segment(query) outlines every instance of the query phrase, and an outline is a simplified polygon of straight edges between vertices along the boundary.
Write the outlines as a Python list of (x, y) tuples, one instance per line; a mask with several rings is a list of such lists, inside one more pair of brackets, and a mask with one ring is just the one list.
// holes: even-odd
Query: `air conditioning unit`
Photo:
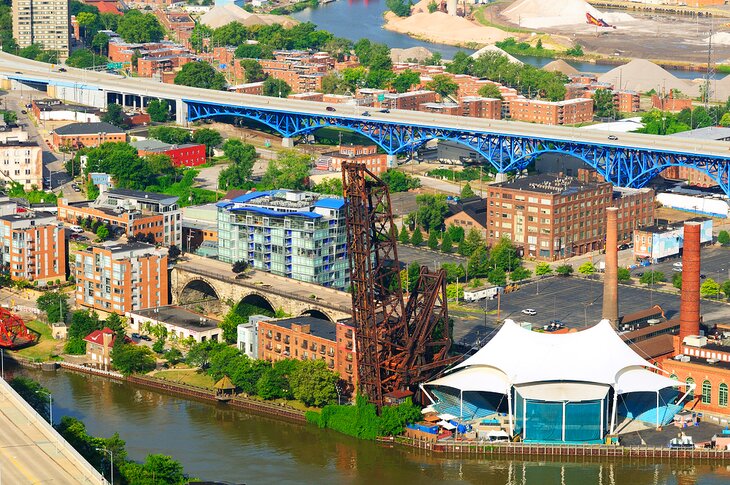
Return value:
[(674, 355), (674, 360), (681, 361), (683, 359), (684, 355), (683, 354), (679, 354), (675, 356)]
[(707, 345), (707, 338), (704, 336), (700, 336), (693, 335), (684, 337), (683, 344), (694, 347), (703, 347)]
[(715, 364), (720, 361), (718, 360), (720, 359), (712, 358), (708, 358), (707, 361), (708, 364)]

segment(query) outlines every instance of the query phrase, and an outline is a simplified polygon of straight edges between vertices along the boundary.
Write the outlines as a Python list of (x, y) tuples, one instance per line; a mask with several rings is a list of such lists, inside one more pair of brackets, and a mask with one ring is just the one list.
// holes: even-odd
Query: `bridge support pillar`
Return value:
[(392, 154), (388, 154), (386, 159), (387, 161), (387, 167), (389, 168), (393, 168), (397, 167), (397, 155)]
[(175, 119), (177, 124), (185, 127), (188, 126), (187, 108), (187, 104), (181, 99), (175, 99)]
[(282, 140), (282, 147), (287, 148), (294, 148), (294, 139), (290, 137), (283, 137)]
[(507, 174), (505, 173), (499, 173), (495, 174), (495, 182), (498, 183), (506, 182), (507, 180)]

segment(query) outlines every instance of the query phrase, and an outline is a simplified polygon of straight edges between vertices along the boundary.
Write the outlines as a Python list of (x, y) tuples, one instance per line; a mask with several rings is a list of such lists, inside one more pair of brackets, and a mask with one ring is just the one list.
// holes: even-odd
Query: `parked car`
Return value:
[(682, 272), (682, 268), (680, 267), (676, 267), (676, 266), (672, 268), (672, 271), (677, 272)]
[(147, 341), (152, 341), (152, 338), (150, 336), (146, 335), (141, 335), (140, 334), (139, 339)]
[(378, 112), (382, 113), (390, 113), (390, 110), (386, 108), (387, 109), (383, 109)]
[(140, 334), (135, 332), (131, 334), (132, 338), (138, 339), (140, 338)]
[(27, 114), (27, 112), (24, 108), (22, 111), (21, 109), (21, 114)]
[(70, 231), (75, 234), (81, 234), (85, 231), (80, 226), (74, 225), (72, 225), (68, 227)]
[(521, 312), (521, 313), (529, 316), (533, 316), (537, 315), (537, 311), (533, 309), (529, 309), (523, 309)]
[(673, 263), (672, 266), (677, 268), (681, 268), (683, 267), (683, 263), (680, 261)]
[(706, 275), (704, 274), (700, 274), (700, 279), (706, 279)]
[(337, 111), (336, 110), (334, 107), (328, 106), (326, 107), (326, 111), (333, 112)]
[(371, 116), (370, 112), (368, 111), (363, 111), (361, 115), (365, 117), (367, 117)]
[(622, 244), (618, 246), (619, 251), (620, 250), (624, 250), (629, 249), (629, 245), (627, 244)]
[(62, 67), (63, 68), (59, 68), (58, 71), (61, 72), (67, 72), (67, 70), (66, 69)]
[(639, 272), (635, 273), (635, 276), (641, 278), (639, 277), (643, 276), (644, 273), (642, 272)]

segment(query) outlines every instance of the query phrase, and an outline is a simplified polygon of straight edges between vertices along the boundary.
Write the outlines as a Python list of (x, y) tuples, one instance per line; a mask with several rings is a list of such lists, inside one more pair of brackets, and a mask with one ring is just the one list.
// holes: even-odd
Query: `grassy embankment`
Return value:
[(59, 360), (59, 355), (63, 349), (64, 341), (53, 339), (50, 326), (38, 320), (26, 322), (26, 326), (32, 330), (40, 333), (40, 338), (37, 344), (32, 346), (13, 351), (11, 353), (30, 360), (37, 361)]

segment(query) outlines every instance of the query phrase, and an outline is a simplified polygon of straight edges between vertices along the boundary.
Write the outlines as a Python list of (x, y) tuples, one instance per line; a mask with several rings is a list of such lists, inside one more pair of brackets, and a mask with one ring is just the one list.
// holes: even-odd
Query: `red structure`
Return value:
[(357, 351), (357, 364), (360, 389), (379, 409), (384, 403), (384, 394), (397, 390), (411, 388), (433, 376), (439, 369), (461, 357), (447, 358), (450, 343), (444, 269), (432, 274), (427, 267), (422, 267), (417, 284), (407, 303), (403, 298), (396, 241), (397, 233), (393, 220), (388, 187), (361, 163), (343, 162), (343, 193), (347, 202), (346, 213), (353, 302), (352, 311)]
[(21, 318), (5, 309), (0, 308), (0, 347), (13, 349), (37, 342), (39, 338), (39, 334), (27, 328)]
[(682, 284), (680, 308), (680, 320), (679, 343), (683, 343), (686, 336), (699, 335), (700, 313), (700, 237), (701, 223), (688, 220), (684, 225), (684, 241), (682, 261)]
[(606, 211), (607, 219), (605, 252), (606, 254), (605, 263), (603, 303), (603, 318), (608, 319), (613, 327), (617, 329), (618, 323), (618, 276), (617, 219), (618, 209), (614, 207), (607, 207)]

